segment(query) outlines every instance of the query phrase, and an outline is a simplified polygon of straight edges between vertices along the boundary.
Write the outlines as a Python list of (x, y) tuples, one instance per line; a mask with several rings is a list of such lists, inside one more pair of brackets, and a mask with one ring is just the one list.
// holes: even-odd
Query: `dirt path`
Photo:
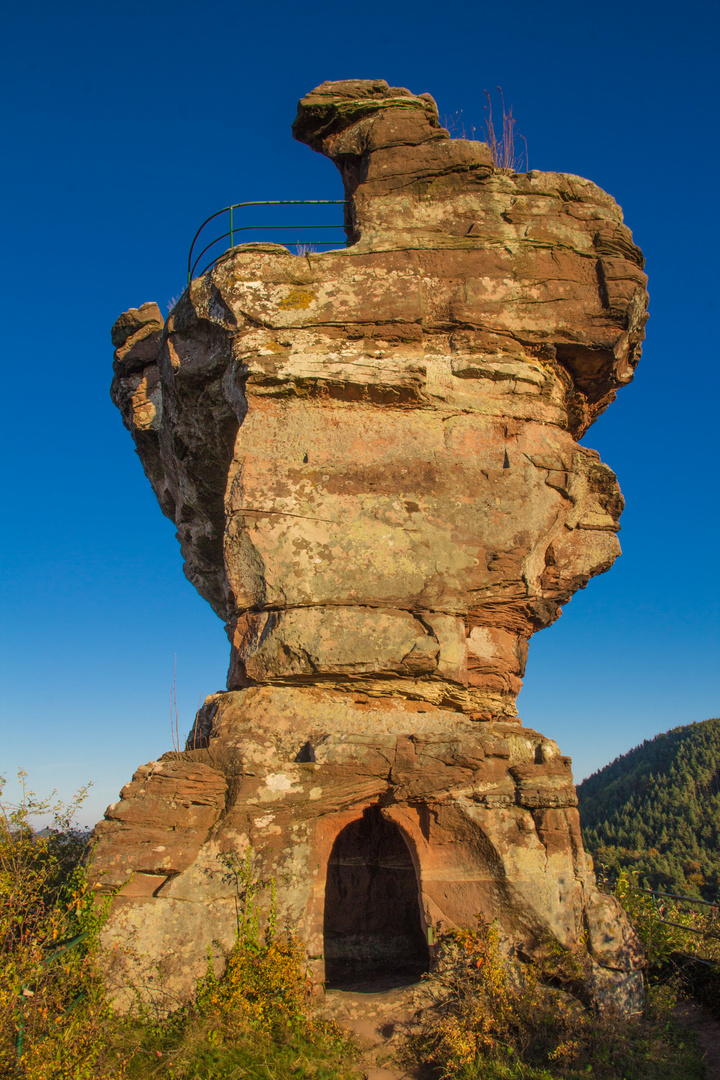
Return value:
[[(359, 1064), (367, 1080), (416, 1080), (416, 1072), (397, 1065), (395, 1055), (405, 1039), (419, 1028), (419, 1020), (423, 1012), (434, 1004), (436, 1000), (425, 984), (396, 985), (389, 981), (386, 988), (376, 982), (366, 987), (361, 982), (345, 990), (327, 990), (321, 1013), (336, 1020), (355, 1037), (361, 1052)], [(720, 1080), (720, 1021), (708, 1010), (693, 1003), (683, 1003), (673, 1010), (674, 1018), (697, 1034), (703, 1052), (708, 1080)]]
[(697, 1035), (704, 1053), (704, 1058), (707, 1074), (707, 1080), (720, 1080), (720, 1021), (706, 1009), (699, 1005), (685, 1002), (679, 1005), (673, 1010), (673, 1015), (677, 1021), (695, 1031)]
[(394, 1059), (397, 1051), (409, 1034), (418, 1029), (418, 1015), (433, 1004), (434, 998), (425, 984), (416, 983), (404, 986), (390, 985), (385, 990), (376, 983), (366, 989), (360, 984), (341, 990), (327, 990), (321, 1013), (333, 1018), (354, 1036), (361, 1050), (360, 1067), (368, 1080), (413, 1080), (415, 1072), (400, 1067)]

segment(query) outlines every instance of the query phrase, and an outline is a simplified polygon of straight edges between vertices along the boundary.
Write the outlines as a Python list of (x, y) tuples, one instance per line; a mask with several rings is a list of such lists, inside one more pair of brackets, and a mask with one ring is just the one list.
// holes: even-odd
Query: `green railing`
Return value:
[[(205, 220), (194, 235), (188, 256), (187, 281), (190, 285), (199, 263), (215, 246), (229, 239), (229, 244), (215, 253), (199, 274), (204, 274), (224, 254), (240, 243), (248, 242), (245, 233), (258, 232), (262, 233), (282, 231), (292, 237), (272, 241), (287, 246), (291, 245), (313, 247), (341, 247), (347, 242), (344, 224), (298, 224), (286, 225), (238, 224), (237, 212), (249, 207), (258, 207), (346, 205), (346, 200), (262, 200), (234, 204), (217, 211)], [(227, 231), (215, 237), (196, 254), (201, 235), (208, 225), (224, 214), (229, 214)], [(302, 232), (328, 229), (343, 232), (344, 236), (328, 240), (306, 239), (296, 234)], [(239, 221), (245, 220), (241, 215)]]
[[(655, 897), (667, 898), (679, 902), (702, 905), (711, 908), (711, 914), (717, 915), (720, 906), (717, 902), (654, 890), (637, 886), (637, 891)], [(659, 913), (658, 921), (666, 925), (678, 928), (696, 934), (720, 940), (720, 935), (711, 931), (698, 929), (662, 918)]]

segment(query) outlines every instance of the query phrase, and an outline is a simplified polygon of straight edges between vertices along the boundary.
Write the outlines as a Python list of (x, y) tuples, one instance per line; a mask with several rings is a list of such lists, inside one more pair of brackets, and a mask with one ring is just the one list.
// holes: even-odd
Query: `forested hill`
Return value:
[(585, 780), (577, 789), (584, 842), (599, 872), (604, 864), (613, 874), (622, 868), (639, 871), (647, 886), (712, 899), (720, 899), (720, 718), (673, 729), (643, 743)]

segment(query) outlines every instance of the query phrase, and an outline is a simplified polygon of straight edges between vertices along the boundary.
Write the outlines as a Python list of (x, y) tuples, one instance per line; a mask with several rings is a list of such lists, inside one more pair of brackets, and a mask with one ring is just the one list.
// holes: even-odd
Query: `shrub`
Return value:
[(276, 1078), (313, 1076), (318, 1080), (345, 1075), (345, 1065), (353, 1053), (348, 1037), (335, 1024), (314, 1015), (305, 952), (289, 928), (278, 933), (274, 881), (261, 879), (257, 855), (249, 849), (244, 857), (226, 856), (222, 859), (228, 879), (235, 885), (238, 915), (237, 939), (222, 977), (216, 978), (209, 957), (207, 974), (200, 983), (195, 999), (188, 1007), (159, 1023), (143, 1017), (128, 1025), (123, 1037), (131, 1052), (127, 1077), (167, 1077), (171, 1080), (208, 1080), (233, 1076), (266, 1078), (269, 1070)]
[[(274, 1034), (286, 1030), (301, 1031), (310, 1039), (339, 1036), (339, 1028), (314, 1016), (311, 1006), (313, 983), (308, 971), (305, 951), (288, 925), (282, 933), (278, 933), (275, 883), (273, 879), (263, 880), (259, 874), (259, 859), (250, 848), (243, 857), (222, 856), (228, 879), (235, 885), (238, 915), (237, 938), (221, 980), (215, 978), (211, 965), (198, 993), (195, 1008), (221, 1016), (226, 1023)], [(262, 894), (268, 895), (267, 912), (262, 911)]]
[[(337, 1027), (314, 1016), (304, 952), (290, 932), (278, 933), (273, 882), (258, 880), (255, 858), (250, 851), (244, 860), (225, 859), (226, 871), (235, 878), (238, 894), (238, 936), (224, 975), (217, 979), (210, 966), (192, 1004), (160, 1022), (146, 1014), (130, 1018), (115, 1015), (105, 994), (97, 963), (98, 933), (105, 914), (90, 892), (82, 863), (87, 847), (86, 837), (71, 824), (86, 791), (81, 791), (71, 804), (39, 799), (27, 789), (21, 772), (22, 793), (17, 805), (0, 803), (0, 1076), (28, 1080), (126, 1080), (164, 1076), (169, 1080), (228, 1080), (232, 1077), (267, 1080), (268, 1071), (277, 1078), (328, 1080), (344, 1076), (351, 1045)], [(35, 818), (50, 815), (51, 826), (39, 833), (32, 828)], [(261, 929), (261, 898), (270, 894), (265, 930)]]
[(440, 993), (442, 1003), (429, 1013), (419, 1032), (409, 1039), (404, 1062), (430, 1066), (437, 1077), (476, 1080), (550, 1080), (591, 1076), (605, 1080), (701, 1080), (702, 1066), (692, 1046), (693, 1039), (667, 1020), (648, 1017), (639, 1020), (592, 1013), (562, 986), (577, 986), (588, 959), (583, 946), (565, 951), (556, 942), (547, 960), (522, 963), (502, 953), (496, 928), (479, 923), (476, 932), (453, 931), (441, 939), (442, 955), (437, 972), (428, 977)]
[(720, 1015), (720, 909), (716, 906), (702, 906), (651, 893), (639, 884), (641, 874), (622, 870), (614, 883), (601, 878), (601, 886), (614, 893), (626, 912), (645, 950), (647, 961), (646, 979), (651, 1000), (656, 999), (673, 1006), (679, 998), (694, 997)]
[[(26, 788), (24, 772), (18, 773), (22, 791), (17, 804), (0, 803), (0, 1075), (78, 1078), (95, 1076), (93, 1069), (94, 1047), (102, 1044), (102, 1030), (109, 1011), (94, 962), (99, 917), (81, 863), (86, 847), (86, 836), (73, 826), (73, 819), (88, 790), (83, 788), (69, 805), (52, 798), (43, 801)], [(50, 817), (51, 825), (40, 833), (33, 829), (33, 820), (38, 817)], [(0, 797), (6, 782), (0, 778)]]

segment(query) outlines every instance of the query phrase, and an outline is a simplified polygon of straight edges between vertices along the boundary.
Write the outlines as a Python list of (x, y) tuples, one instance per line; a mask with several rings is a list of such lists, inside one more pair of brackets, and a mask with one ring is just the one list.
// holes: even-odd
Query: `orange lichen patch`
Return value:
[(287, 310), (300, 310), (309, 308), (311, 304), (317, 295), (316, 290), (309, 288), (298, 287), (292, 289), (288, 295), (282, 300), (278, 306), (282, 309)]

